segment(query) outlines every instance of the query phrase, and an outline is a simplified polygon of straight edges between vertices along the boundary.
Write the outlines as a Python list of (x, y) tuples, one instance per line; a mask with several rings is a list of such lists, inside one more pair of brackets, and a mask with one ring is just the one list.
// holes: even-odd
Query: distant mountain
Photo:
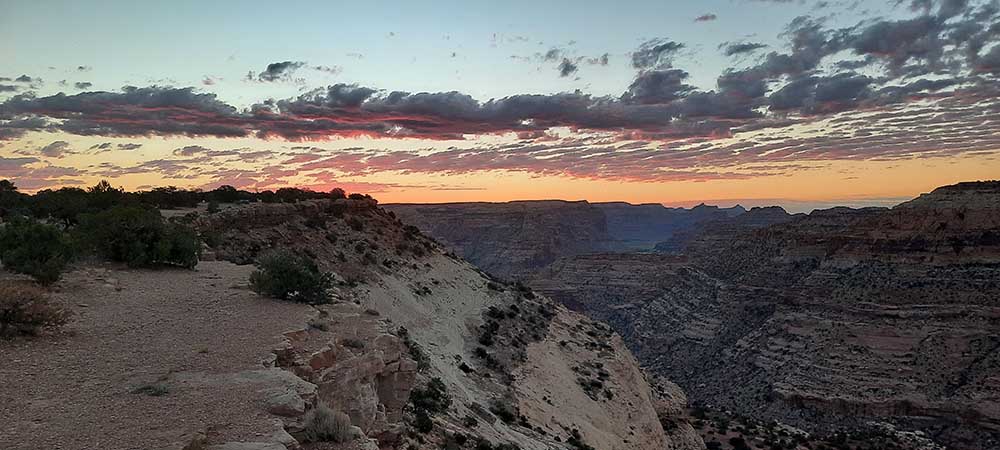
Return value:
[(605, 214), (608, 231), (615, 245), (615, 249), (620, 251), (635, 250), (642, 251), (651, 250), (660, 242), (671, 238), (674, 234), (688, 231), (702, 223), (739, 216), (747, 211), (740, 205), (729, 208), (723, 208), (701, 204), (689, 209), (681, 208), (668, 208), (658, 204), (646, 204), (634, 205), (622, 202), (594, 203), (593, 205)]
[(406, 223), (411, 224), (450, 247), (466, 259), (492, 274), (507, 278), (523, 277), (563, 257), (600, 252), (652, 251), (657, 244), (679, 233), (687, 232), (703, 223), (735, 217), (747, 212), (742, 207), (722, 208), (702, 204), (692, 208), (668, 208), (658, 204), (597, 203), (551, 200), (547, 201), (516, 201), (501, 203), (394, 204), (383, 205)]
[(761, 228), (776, 224), (785, 223), (803, 215), (804, 214), (788, 214), (783, 208), (776, 206), (769, 207), (755, 207), (743, 214), (733, 215), (706, 221), (701, 226), (689, 227), (672, 235), (670, 239), (657, 243), (653, 249), (658, 252), (671, 253), (684, 253), (689, 245), (714, 245), (720, 243), (716, 241), (727, 239), (739, 231)]

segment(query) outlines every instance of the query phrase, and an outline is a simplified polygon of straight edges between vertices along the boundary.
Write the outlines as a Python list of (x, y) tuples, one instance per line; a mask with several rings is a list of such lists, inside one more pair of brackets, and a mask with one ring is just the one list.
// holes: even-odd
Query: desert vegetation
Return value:
[(18, 217), (3, 226), (0, 230), (0, 259), (8, 270), (29, 275), (41, 284), (51, 284), (59, 279), (73, 253), (68, 237), (63, 231), (54, 226), (40, 223), (32, 219)]
[(8, 280), (0, 282), (0, 338), (8, 338), (27, 335), (36, 335), (44, 330), (60, 327), (66, 323), (69, 315), (67, 311), (51, 303), (44, 290), (29, 283)]
[(173, 265), (186, 268), (192, 268), (197, 264), (201, 246), (200, 241), (195, 233), (188, 228), (178, 224), (166, 222), (157, 210), (141, 206), (115, 206), (105, 210), (83, 216), (78, 228), (81, 240), (98, 254), (112, 261), (123, 262), (133, 267), (148, 267), (158, 265)]
[(429, 433), (433, 428), (433, 423), (432, 416), (438, 414), (446, 412), (451, 405), (451, 399), (447, 391), (446, 386), (440, 378), (432, 378), (425, 386), (414, 388), (410, 394), (410, 408), (413, 413), (413, 425), (417, 432), (424, 433)]
[(257, 264), (257, 270), (250, 275), (250, 284), (253, 290), (261, 294), (280, 299), (311, 304), (321, 304), (330, 302), (330, 295), (329, 290), (332, 286), (332, 275), (321, 271), (312, 258), (283, 250), (278, 250), (262, 255)]
[(307, 413), (304, 418), (304, 425), (303, 436), (307, 442), (328, 442), (341, 443), (349, 441), (352, 438), (351, 433), (351, 420), (348, 415), (340, 411), (336, 411), (326, 405), (321, 403)]
[(136, 267), (170, 266), (193, 268), (197, 263), (202, 245), (196, 234), (184, 225), (165, 219), (156, 208), (163, 204), (186, 204), (191, 196), (175, 189), (166, 188), (142, 193), (130, 193), (102, 181), (89, 189), (67, 188), (44, 190), (32, 195), (20, 193), (12, 182), (0, 182), (0, 217), (3, 221), (0, 231), (0, 257), (6, 269), (32, 276), (41, 284), (50, 284), (56, 281), (74, 258), (94, 256)]
[[(160, 214), (161, 209), (193, 208), (206, 202), (208, 213), (219, 212), (222, 204), (259, 202), (268, 203), (289, 203), (317, 199), (342, 199), (348, 197), (342, 189), (320, 192), (294, 188), (284, 188), (273, 191), (250, 192), (226, 186), (207, 191), (163, 187), (137, 192), (129, 192), (103, 181), (87, 189), (72, 187), (42, 190), (32, 195), (21, 192), (10, 180), (0, 180), (0, 259), (8, 270), (29, 275), (44, 285), (56, 282), (73, 258), (85, 258), (93, 255), (111, 261), (124, 263), (131, 267), (158, 267), (167, 266), (192, 268), (198, 263), (203, 239), (211, 243), (214, 236), (199, 237), (188, 225), (193, 220), (194, 214), (182, 215), (169, 219)], [(375, 201), (369, 195), (351, 194), (351, 198)], [(318, 301), (313, 296), (308, 302)]]

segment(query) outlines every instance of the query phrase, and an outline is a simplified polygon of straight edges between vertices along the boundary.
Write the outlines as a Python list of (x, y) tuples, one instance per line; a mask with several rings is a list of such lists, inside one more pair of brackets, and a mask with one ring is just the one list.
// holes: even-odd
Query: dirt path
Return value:
[[(306, 306), (263, 299), (246, 288), (250, 267), (221, 262), (200, 262), (196, 271), (172, 270), (122, 270), (88, 267), (70, 273), (57, 285), (53, 298), (75, 312), (73, 320), (60, 334), (0, 343), (0, 448), (7, 450), (64, 449), (143, 449), (180, 448), (177, 444), (192, 432), (205, 431), (210, 443), (272, 440), (267, 434), (281, 428), (275, 418), (264, 411), (263, 400), (276, 390), (287, 389), (299, 380), (281, 369), (266, 369), (263, 363), (283, 332), (304, 326), (313, 310)], [(143, 385), (167, 390), (161, 396), (133, 392)]]

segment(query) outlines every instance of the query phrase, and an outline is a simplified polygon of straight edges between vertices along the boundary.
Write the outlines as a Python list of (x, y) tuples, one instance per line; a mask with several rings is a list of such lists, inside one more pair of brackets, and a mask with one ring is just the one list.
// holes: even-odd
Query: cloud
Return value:
[(0, 156), (0, 177), (10, 178), (24, 170), (28, 170), (27, 165), (39, 162), (39, 159), (31, 157), (21, 157), (9, 158)]
[(780, 111), (791, 109), (799, 109), (808, 114), (827, 113), (841, 111), (855, 107), (859, 101), (869, 98), (872, 94), (870, 87), (874, 82), (872, 78), (851, 73), (845, 73), (827, 77), (808, 76), (795, 79), (769, 97), (771, 108)]
[(74, 82), (74, 87), (78, 89), (83, 90), (91, 88), (93, 84), (89, 82)]
[(766, 44), (753, 42), (736, 42), (730, 43), (728, 42), (720, 45), (720, 49), (723, 49), (723, 53), (727, 56), (741, 55), (747, 53), (753, 52), (760, 49), (768, 47)]
[(142, 144), (136, 143), (121, 143), (114, 145), (110, 142), (103, 142), (105, 143), (95, 144), (90, 147), (89, 146), (89, 150), (97, 150), (96, 154), (97, 153), (109, 152), (112, 148), (117, 148), (118, 150), (129, 151), (138, 149), (142, 147)]
[(173, 152), (174, 155), (179, 156), (192, 156), (200, 154), (205, 154), (211, 151), (211, 150), (205, 147), (200, 146), (196, 145), (192, 145), (176, 149)]
[(622, 95), (622, 100), (627, 103), (652, 104), (666, 104), (679, 99), (694, 91), (695, 87), (684, 83), (689, 73), (679, 69), (668, 69), (649, 71), (639, 74), (626, 93)]
[(563, 54), (563, 50), (556, 48), (551, 48), (545, 53), (540, 55), (544, 61), (558, 61)]
[(71, 153), (68, 142), (64, 141), (55, 141), (38, 149), (38, 151), (41, 155), (52, 158), (63, 158), (67, 153)]
[(51, 187), (55, 185), (76, 185), (81, 184), (81, 180), (68, 178), (81, 175), (81, 171), (74, 168), (55, 166), (41, 163), (40, 159), (29, 157), (7, 158), (0, 156), (0, 178), (10, 179), (15, 182), (18, 188), (22, 190), (33, 190), (44, 187)]
[(81, 65), (77, 67), (76, 70), (82, 72), (88, 72), (92, 70), (92, 67), (90, 66)]
[[(579, 91), (548, 94), (520, 94), (482, 101), (458, 91), (414, 92), (383, 90), (356, 84), (335, 84), (288, 98), (262, 101), (247, 108), (236, 108), (213, 95), (188, 88), (161, 87), (127, 87), (118, 92), (85, 92), (74, 95), (16, 95), (0, 103), (0, 139), (12, 139), (31, 131), (57, 131), (71, 134), (116, 137), (175, 136), (248, 137), (305, 141), (364, 136), (388, 139), (462, 140), (469, 136), (508, 133), (530, 139), (546, 136), (552, 128), (564, 127), (581, 132), (613, 133), (619, 140), (636, 139), (663, 142), (691, 139), (725, 140), (744, 133), (818, 121), (842, 112), (865, 113), (907, 104), (938, 103), (962, 107), (944, 100), (960, 97), (977, 107), (996, 95), (996, 74), (1000, 72), (1000, 26), (996, 26), (997, 11), (969, 5), (945, 21), (938, 15), (926, 14), (907, 19), (866, 21), (850, 27), (830, 28), (820, 19), (801, 17), (794, 19), (780, 36), (786, 42), (748, 65), (725, 69), (710, 88), (694, 87), (686, 70), (673, 67), (673, 59), (684, 45), (664, 38), (645, 42), (630, 56), (633, 67), (640, 69), (631, 84), (618, 96), (594, 96)], [(554, 47), (536, 57), (538, 61), (560, 61), (560, 73), (569, 76), (590, 60)], [(737, 43), (734, 52), (738, 54), (762, 48), (762, 43)], [(267, 71), (281, 77), (298, 64), (289, 62)], [(606, 64), (605, 54), (595, 63)]]
[(579, 69), (577, 65), (567, 58), (563, 58), (562, 62), (559, 64), (558, 69), (561, 77), (566, 77), (575, 73)]
[(695, 18), (693, 22), (705, 22), (714, 21), (718, 18), (716, 14), (708, 13), (709, 14), (704, 14)]
[(14, 79), (15, 82), (28, 83), (32, 83), (38, 81), (38, 79), (36, 78), (31, 77), (27, 75), (22, 75)]
[(18, 86), (14, 85), (0, 85), (0, 93), (5, 92), (15, 92), (20, 89), (19, 88)]
[(266, 68), (255, 76), (251, 71), (247, 77), (250, 80), (255, 79), (262, 82), (272, 82), (289, 80), (293, 72), (307, 64), (301, 61), (282, 61), (268, 64)]
[(608, 66), (610, 57), (609, 53), (605, 53), (597, 57), (587, 58), (585, 60), (588, 64), (593, 65)]
[(60, 131), (80, 135), (107, 136), (133, 136), (172, 135), (238, 137), (247, 136), (246, 121), (248, 117), (239, 113), (235, 108), (218, 100), (214, 94), (197, 93), (191, 88), (166, 88), (153, 86), (145, 88), (127, 87), (120, 92), (85, 92), (73, 95), (61, 93), (45, 97), (23, 94), (11, 98), (0, 104), (0, 136), (17, 136), (26, 131)]
[(662, 38), (660, 39), (655, 39), (644, 42), (636, 51), (632, 53), (632, 64), (634, 68), (642, 70), (647, 69), (665, 67), (670, 67), (672, 63), (673, 58), (680, 49), (684, 48), (684, 44)]
[(342, 67), (334, 65), (335, 66), (328, 66), (318, 65), (313, 67), (313, 69), (318, 71), (323, 72), (334, 75), (341, 73), (343, 69)]
[[(283, 61), (268, 64), (266, 68), (259, 73), (249, 72), (245, 79), (248, 81), (269, 82), (290, 81), (295, 81), (301, 84), (304, 83), (304, 79), (293, 79), (292, 76), (296, 71), (304, 67), (320, 72), (332, 75), (336, 75), (341, 73), (343, 68), (339, 66), (318, 65), (310, 66), (305, 61)], [(209, 85), (214, 84), (214, 79), (210, 77), (205, 77), (202, 84)]]

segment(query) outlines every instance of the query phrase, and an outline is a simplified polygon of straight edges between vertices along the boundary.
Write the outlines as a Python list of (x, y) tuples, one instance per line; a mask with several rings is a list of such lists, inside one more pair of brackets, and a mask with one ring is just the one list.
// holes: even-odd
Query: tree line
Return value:
[[(327, 193), (294, 188), (283, 188), (273, 191), (251, 192), (224, 185), (208, 191), (163, 187), (144, 191), (130, 192), (102, 181), (87, 189), (72, 187), (42, 190), (32, 195), (21, 192), (11, 180), (0, 180), (0, 261), (6, 269), (29, 275), (44, 284), (54, 283), (72, 260), (84, 257), (96, 257), (137, 267), (171, 266), (192, 268), (197, 264), (202, 244), (196, 232), (180, 221), (165, 219), (159, 209), (192, 208), (206, 201), (210, 212), (219, 203), (263, 202), (274, 203), (318, 199), (335, 199), (348, 197), (342, 189), (336, 188)], [(372, 199), (368, 195), (350, 194), (349, 198)]]

